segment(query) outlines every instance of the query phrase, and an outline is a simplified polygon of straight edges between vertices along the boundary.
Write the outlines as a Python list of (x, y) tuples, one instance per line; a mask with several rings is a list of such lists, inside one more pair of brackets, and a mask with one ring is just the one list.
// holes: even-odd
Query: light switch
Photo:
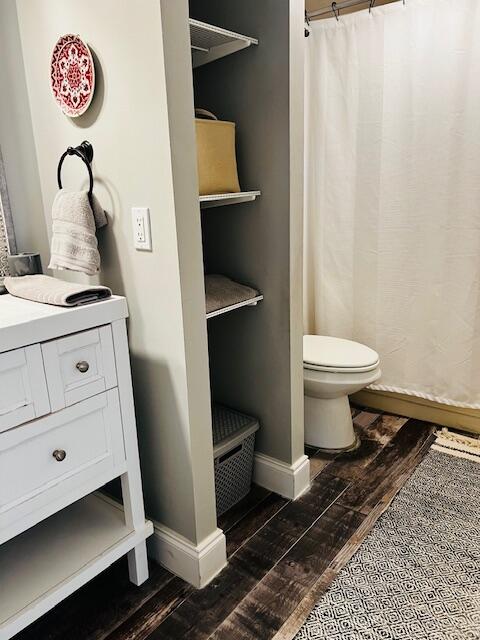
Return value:
[(152, 251), (150, 219), (150, 213), (148, 208), (144, 207), (134, 207), (132, 210), (132, 227), (133, 231), (134, 245), (137, 250), (141, 250)]

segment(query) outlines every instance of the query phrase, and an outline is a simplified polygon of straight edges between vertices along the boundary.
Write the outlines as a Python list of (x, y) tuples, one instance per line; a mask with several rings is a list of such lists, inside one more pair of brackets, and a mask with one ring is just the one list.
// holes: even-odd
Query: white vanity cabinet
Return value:
[[(39, 304), (4, 295), (0, 297), (0, 640), (7, 640), (122, 556), (128, 554), (130, 579), (140, 585), (148, 576), (145, 539), (153, 532), (152, 523), (145, 521), (126, 329), (127, 308), (125, 299), (118, 297), (83, 307), (70, 309)], [(123, 506), (96, 490), (118, 476), (122, 480)]]

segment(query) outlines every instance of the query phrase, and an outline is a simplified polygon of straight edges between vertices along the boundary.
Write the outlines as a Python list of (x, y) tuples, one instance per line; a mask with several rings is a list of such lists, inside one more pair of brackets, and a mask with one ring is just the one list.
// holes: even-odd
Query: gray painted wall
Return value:
[(237, 125), (237, 152), (240, 182), (243, 190), (262, 189), (262, 195), (256, 202), (203, 211), (204, 248), (207, 273), (221, 272), (260, 289), (266, 299), (255, 308), (249, 308), (209, 321), (209, 333), (212, 389), (218, 400), (259, 417), (262, 425), (257, 437), (257, 450), (291, 464), (303, 454), (303, 384), (301, 307), (302, 303), (302, 277), (301, 273), (303, 174), (303, 4), (295, 0), (191, 0), (191, 17), (258, 38), (260, 44), (195, 70), (195, 105), (211, 110), (221, 119), (234, 121)]

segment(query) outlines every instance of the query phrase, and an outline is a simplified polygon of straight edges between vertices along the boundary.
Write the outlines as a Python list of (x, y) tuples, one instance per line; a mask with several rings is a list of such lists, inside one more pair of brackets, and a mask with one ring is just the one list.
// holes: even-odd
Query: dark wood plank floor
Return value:
[(128, 582), (126, 563), (121, 560), (17, 636), (16, 640), (164, 640), (188, 639), (245, 640), (292, 639), (316, 602), (355, 551), (430, 447), (433, 440), (434, 425), (368, 410), (353, 409), (354, 422), (361, 439), (361, 448), (349, 454), (329, 456), (307, 447), (311, 462), (312, 489), (294, 503), (255, 485), (244, 500), (219, 519), (219, 525), (226, 533), (229, 564), (219, 576), (203, 590), (196, 590), (157, 565), (151, 564), (150, 580), (138, 589)]

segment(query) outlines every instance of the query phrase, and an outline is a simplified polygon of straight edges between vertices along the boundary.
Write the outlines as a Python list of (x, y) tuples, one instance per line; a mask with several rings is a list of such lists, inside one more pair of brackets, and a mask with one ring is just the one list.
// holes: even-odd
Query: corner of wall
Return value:
[(311, 484), (310, 475), (310, 462), (307, 456), (303, 455), (292, 464), (288, 464), (260, 453), (255, 453), (254, 462), (254, 473), (253, 478), (255, 483), (288, 499), (295, 500), (309, 490)]
[(148, 541), (148, 550), (151, 557), (172, 572), (197, 588), (204, 588), (226, 565), (226, 540), (222, 531), (217, 528), (196, 546), (173, 531), (157, 523), (154, 523), (154, 533)]

